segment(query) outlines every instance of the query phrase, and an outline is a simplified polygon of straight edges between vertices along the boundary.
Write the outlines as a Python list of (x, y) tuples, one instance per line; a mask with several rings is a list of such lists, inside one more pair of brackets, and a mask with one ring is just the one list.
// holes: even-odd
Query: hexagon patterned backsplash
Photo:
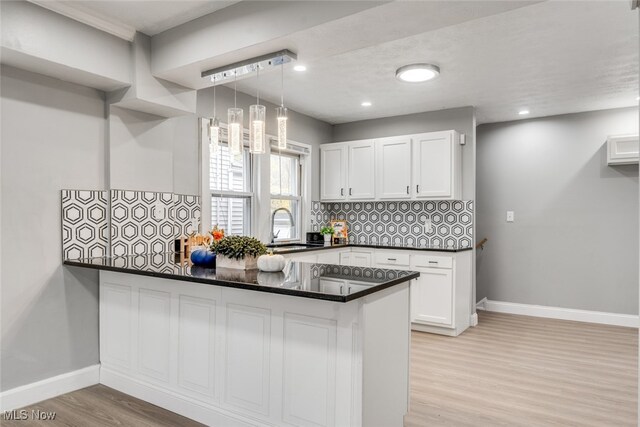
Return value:
[[(63, 259), (73, 259), (105, 256), (110, 254), (114, 256), (173, 252), (175, 238), (191, 233), (194, 221), (200, 222), (200, 202), (198, 196), (168, 193), (121, 190), (112, 190), (108, 199), (106, 191), (62, 190)], [(110, 216), (111, 227), (107, 224)]]
[(62, 215), (62, 241), (63, 259), (74, 259), (90, 257), (101, 257), (107, 255), (109, 242), (108, 231), (108, 203), (106, 191), (63, 190), (61, 195)]
[[(331, 220), (346, 220), (349, 234), (349, 242), (356, 244), (388, 245), (418, 247), (471, 247), (473, 240), (473, 201), (443, 200), (441, 201), (403, 201), (328, 203), (312, 202), (311, 221), (311, 231), (319, 231), (320, 227), (329, 224)], [(431, 219), (431, 232), (425, 232), (424, 224), (427, 219)]]

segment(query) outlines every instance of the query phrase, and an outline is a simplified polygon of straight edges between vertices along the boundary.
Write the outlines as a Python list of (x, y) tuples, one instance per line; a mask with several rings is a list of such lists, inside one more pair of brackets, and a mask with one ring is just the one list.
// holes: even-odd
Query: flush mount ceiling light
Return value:
[(365, 101), (361, 103), (361, 106), (365, 107), (369, 107), (373, 104), (372, 103), (368, 101)]
[(529, 110), (523, 109), (518, 112), (519, 115), (527, 115), (531, 112)]
[(415, 83), (428, 81), (440, 75), (440, 69), (438, 66), (430, 64), (411, 64), (398, 68), (396, 71), (396, 78), (405, 82)]
[(294, 71), (301, 72), (306, 71), (307, 67), (304, 65), (297, 65), (295, 66), (294, 67)]

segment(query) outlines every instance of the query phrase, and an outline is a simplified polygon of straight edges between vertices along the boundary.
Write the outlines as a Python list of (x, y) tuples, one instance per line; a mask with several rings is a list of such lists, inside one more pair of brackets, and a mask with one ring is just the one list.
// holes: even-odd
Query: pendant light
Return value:
[(286, 149), (287, 145), (287, 109), (284, 105), (284, 60), (281, 64), (281, 107), (276, 108), (277, 120), (277, 145), (279, 149)]
[(265, 142), (266, 138), (265, 131), (265, 126), (266, 110), (265, 106), (260, 105), (259, 90), (259, 80), (260, 66), (258, 63), (257, 68), (257, 99), (256, 104), (250, 106), (250, 126), (249, 130), (250, 148), (250, 152), (253, 154), (265, 154)]
[(209, 126), (209, 134), (211, 146), (211, 153), (216, 155), (219, 151), (220, 147), (219, 137), (220, 139), (220, 130), (219, 121), (216, 115), (216, 90), (215, 81), (214, 79), (213, 96), (213, 104), (214, 102), (213, 111), (213, 117), (210, 121)]
[(234, 107), (228, 109), (228, 139), (230, 150), (232, 155), (238, 155), (242, 153), (242, 144), (243, 122), (243, 108), (237, 108), (237, 73), (234, 82)]

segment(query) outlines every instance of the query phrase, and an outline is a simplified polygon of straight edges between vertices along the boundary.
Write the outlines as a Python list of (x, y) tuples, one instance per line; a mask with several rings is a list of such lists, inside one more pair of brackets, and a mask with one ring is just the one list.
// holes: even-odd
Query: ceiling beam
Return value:
[(47, 9), (77, 21), (130, 42), (133, 41), (136, 31), (134, 27), (99, 16), (77, 4), (70, 2), (65, 2), (54, 0), (27, 0), (30, 2)]

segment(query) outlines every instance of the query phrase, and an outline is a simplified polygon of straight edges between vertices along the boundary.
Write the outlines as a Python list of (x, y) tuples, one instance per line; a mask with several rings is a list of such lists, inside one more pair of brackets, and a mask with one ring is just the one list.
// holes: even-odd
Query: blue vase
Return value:
[(190, 258), (193, 264), (198, 266), (209, 267), (215, 267), (216, 254), (211, 251), (203, 249), (199, 249), (191, 252)]

